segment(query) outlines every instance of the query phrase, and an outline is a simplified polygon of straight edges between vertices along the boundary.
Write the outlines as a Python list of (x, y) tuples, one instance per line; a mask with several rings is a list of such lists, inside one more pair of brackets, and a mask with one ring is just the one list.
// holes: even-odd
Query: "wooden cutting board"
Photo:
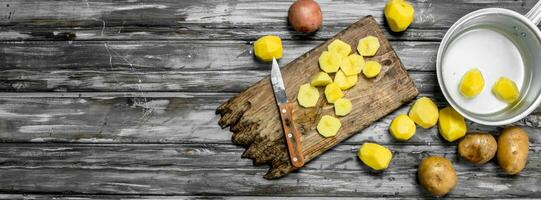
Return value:
[[(319, 135), (316, 129), (317, 124), (322, 115), (328, 114), (334, 116), (334, 107), (326, 102), (322, 88), (320, 88), (320, 100), (315, 108), (303, 108), (296, 103), (294, 107), (294, 120), (302, 134), (303, 154), (307, 162), (313, 159), (342, 141), (359, 132), (375, 121), (395, 110), (418, 95), (417, 89), (381, 30), (372, 16), (367, 16), (343, 30), (332, 38), (313, 49), (286, 65), (281, 69), (288, 96), (290, 102), (297, 102), (296, 97), (300, 86), (305, 83), (309, 83), (311, 76), (319, 72), (318, 57), (334, 39), (339, 39), (350, 44), (355, 52), (358, 40), (369, 35), (375, 36), (379, 39), (381, 46), (374, 57), (366, 57), (365, 60), (375, 60), (382, 64), (382, 71), (376, 78), (367, 79), (361, 74), (357, 85), (345, 92), (345, 97), (351, 100), (354, 110), (348, 115), (339, 119), (343, 125), (335, 137), (325, 138)], [(273, 179), (281, 177), (296, 169), (290, 163), (284, 139), (278, 111), (273, 94), (269, 77), (266, 77), (218, 107), (217, 111), (221, 116), (219, 123), (222, 128), (229, 126), (233, 133), (232, 142), (246, 147), (243, 157), (253, 159), (255, 165), (268, 163), (272, 166), (264, 177), (268, 179)]]

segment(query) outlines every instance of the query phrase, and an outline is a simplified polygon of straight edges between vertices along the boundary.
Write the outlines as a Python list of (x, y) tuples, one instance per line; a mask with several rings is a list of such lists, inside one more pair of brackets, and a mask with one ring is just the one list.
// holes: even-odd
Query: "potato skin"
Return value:
[(497, 142), (495, 138), (489, 133), (469, 133), (458, 143), (458, 151), (461, 157), (470, 162), (476, 164), (483, 164), (487, 162), (492, 159), (495, 155), (497, 150)]
[(440, 197), (444, 195), (453, 190), (456, 185), (458, 180), (455, 170), (450, 161), (445, 158), (438, 156), (429, 156), (423, 160), (419, 166), (418, 175), (419, 180), (421, 184), (424, 188), (435, 196)]
[(318, 3), (313, 0), (296, 0), (290, 7), (288, 11), (288, 18), (289, 22), (293, 28), (297, 31), (304, 33), (311, 33), (317, 30), (321, 25), (323, 19), (321, 9)]
[(500, 166), (507, 174), (512, 175), (518, 174), (519, 172), (523, 170), (526, 164), (528, 156), (529, 144), (528, 133), (521, 128), (517, 127), (509, 127), (504, 129), (498, 139), (498, 145), (497, 156), (498, 162)]

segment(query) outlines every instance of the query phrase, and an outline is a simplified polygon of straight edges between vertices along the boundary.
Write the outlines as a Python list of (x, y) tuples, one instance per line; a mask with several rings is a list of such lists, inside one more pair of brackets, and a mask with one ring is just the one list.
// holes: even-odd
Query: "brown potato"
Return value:
[(497, 143), (495, 138), (491, 134), (487, 133), (469, 133), (458, 143), (458, 151), (462, 158), (472, 163), (477, 164), (483, 164), (487, 162), (492, 159), (495, 155), (497, 150)]
[(504, 129), (498, 139), (498, 145), (497, 156), (498, 162), (500, 166), (507, 174), (512, 175), (517, 174), (524, 169), (527, 161), (529, 146), (529, 141), (527, 132), (521, 128), (517, 127), (509, 127)]
[(455, 171), (450, 161), (445, 158), (437, 156), (429, 156), (422, 161), (419, 167), (418, 173), (418, 177), (421, 184), (425, 189), (434, 195), (439, 197), (444, 195), (453, 190), (457, 183), (457, 176)]
[(321, 9), (318, 3), (313, 0), (296, 0), (290, 7), (288, 13), (288, 18), (289, 22), (293, 28), (297, 31), (305, 33), (311, 33), (317, 30), (321, 26), (322, 22), (322, 14)]

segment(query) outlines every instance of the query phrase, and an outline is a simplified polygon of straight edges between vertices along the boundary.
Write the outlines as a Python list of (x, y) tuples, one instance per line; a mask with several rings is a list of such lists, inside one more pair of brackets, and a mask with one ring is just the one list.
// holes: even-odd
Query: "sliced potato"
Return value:
[(328, 115), (324, 115), (320, 120), (318, 123), (317, 127), (316, 127), (319, 133), (324, 137), (330, 137), (335, 136), (341, 127), (341, 123), (339, 119)]
[(340, 68), (346, 76), (350, 76), (359, 74), (357, 72), (358, 68), (357, 68), (349, 57), (348, 55), (347, 57), (343, 57), (342, 60), (341, 65), (340, 63)]
[(367, 36), (367, 37), (360, 39), (358, 43), (357, 49), (360, 55), (365, 56), (374, 56), (377, 52), (380, 46), (380, 44), (378, 38), (373, 36)]
[(339, 39), (336, 39), (327, 46), (329, 52), (335, 52), (343, 56), (343, 57), (347, 57), (351, 52), (351, 46), (348, 44)]
[(332, 104), (337, 100), (343, 97), (344, 95), (338, 84), (334, 83), (331, 83), (327, 85), (324, 92), (327, 100), (327, 102)]
[(341, 71), (343, 70), (339, 70), (336, 74), (335, 76), (334, 83), (336, 83), (342, 90), (346, 90), (352, 87), (356, 84), (358, 80), (358, 75), (356, 74), (351, 76), (347, 76)]
[(364, 58), (360, 55), (356, 54), (352, 54), (347, 57), (351, 60), (350, 61), (357, 70), (357, 73), (361, 73), (365, 64)]
[(298, 93), (297, 98), (298, 101), (300, 105), (306, 108), (310, 107), (314, 107), (319, 99), (319, 93), (318, 89), (314, 87), (307, 83), (302, 85), (301, 86)]
[(352, 111), (352, 105), (351, 101), (345, 98), (341, 98), (337, 100), (336, 100), (334, 104), (335, 112), (336, 115), (339, 116), (344, 116), (348, 114)]
[(381, 65), (376, 61), (367, 61), (364, 66), (363, 70), (363, 74), (368, 78), (372, 78), (377, 76), (380, 73), (381, 69)]
[(318, 72), (317, 74), (312, 77), (311, 82), (310, 84), (313, 86), (325, 86), (333, 82), (332, 78), (326, 73), (324, 72)]
[(325, 51), (320, 55), (319, 60), (320, 69), (327, 73), (332, 73), (337, 72), (340, 66), (341, 60), (342, 60), (342, 56), (339, 54), (335, 52), (331, 52)]

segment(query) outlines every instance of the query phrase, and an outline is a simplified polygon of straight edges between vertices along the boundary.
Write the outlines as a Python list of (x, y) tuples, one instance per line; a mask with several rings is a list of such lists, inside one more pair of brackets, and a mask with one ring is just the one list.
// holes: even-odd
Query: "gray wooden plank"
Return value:
[(494, 161), (482, 166), (474, 166), (456, 156), (456, 146), (387, 145), (394, 153), (394, 159), (389, 169), (382, 173), (375, 173), (366, 168), (356, 157), (356, 151), (360, 144), (352, 145), (340, 145), (308, 164), (305, 168), (282, 179), (270, 181), (260, 178), (266, 169), (261, 167), (252, 167), (247, 161), (238, 157), (242, 150), (236, 146), (224, 144), (146, 145), (66, 145), (52, 144), (34, 145), (9, 144), (0, 146), (0, 178), (4, 181), (0, 186), (1, 191), (10, 193), (27, 193), (40, 192), (45, 193), (100, 194), (205, 195), (275, 195), (369, 197), (409, 197), (428, 196), (416, 181), (417, 166), (421, 159), (428, 155), (443, 155), (453, 162), (459, 178), (459, 185), (448, 197), (480, 197), (484, 198), (499, 197), (541, 197), (541, 189), (536, 184), (540, 176), (540, 147), (531, 147), (530, 152), (529, 163), (524, 171), (518, 176), (506, 176)]
[[(4, 142), (67, 142), (92, 143), (231, 143), (231, 133), (226, 129), (221, 129), (217, 123), (219, 118), (215, 113), (215, 108), (235, 94), (233, 93), (133, 93), (7, 93), (5, 97), (0, 97), (0, 140)], [(350, 144), (368, 140), (388, 144), (401, 143), (394, 140), (388, 133), (388, 126), (391, 120), (398, 114), (407, 112), (410, 105), (406, 105), (395, 112), (378, 121), (345, 142)], [(446, 145), (439, 137), (437, 128), (427, 129), (419, 128), (416, 135), (407, 143), (414, 144)], [(539, 110), (521, 122), (530, 133), (530, 141), (536, 145), (541, 143), (541, 135)], [(470, 131), (485, 131), (498, 132), (498, 128), (484, 126), (469, 122)], [(441, 107), (446, 104), (440, 95), (432, 96)]]
[[(0, 23), (4, 30), (0, 36), (0, 40), (68, 40), (72, 39), (89, 40), (144, 39), (226, 39), (251, 40), (265, 34), (274, 34), (286, 38), (298, 38), (302, 36), (292, 31), (286, 24), (287, 9), (292, 2), (284, 0), (268, 2), (263, 0), (249, 1), (234, 0), (228, 1), (205, 0), (201, 1), (182, 1), (158, 0), (141, 2), (96, 0), (44, 1), (35, 0), (22, 2), (21, 1), (4, 1), (0, 8), (0, 15), (3, 19)], [(404, 39), (439, 40), (449, 26), (460, 17), (471, 11), (488, 7), (502, 7), (524, 13), (534, 5), (534, 0), (467, 1), (463, 0), (430, 0), (426, 1), (411, 1), (417, 12), (410, 31), (403, 35), (388, 35), (396, 39)], [(343, 28), (366, 15), (373, 15), (379, 23), (383, 24), (383, 8), (386, 1), (364, 0), (340, 1), (320, 0), (324, 18), (323, 28), (312, 37), (320, 39), (327, 39)]]
[[(162, 91), (187, 91), (210, 92), (222, 91), (239, 92), (268, 75), (270, 69), (269, 64), (257, 61), (252, 54), (252, 45), (244, 42), (218, 41), (180, 41), (176, 42), (158, 41), (134, 42), (122, 41), (120, 42), (48, 42), (0, 43), (0, 51), (3, 55), (0, 60), (0, 91)], [(434, 42), (392, 42), (394, 47), (407, 69), (422, 72), (433, 72), (438, 44)], [(285, 41), (285, 56), (280, 62), (284, 65), (319, 44), (319, 41)], [(431, 91), (435, 89), (435, 78), (434, 73), (421, 73), (412, 75), (421, 91)]]

